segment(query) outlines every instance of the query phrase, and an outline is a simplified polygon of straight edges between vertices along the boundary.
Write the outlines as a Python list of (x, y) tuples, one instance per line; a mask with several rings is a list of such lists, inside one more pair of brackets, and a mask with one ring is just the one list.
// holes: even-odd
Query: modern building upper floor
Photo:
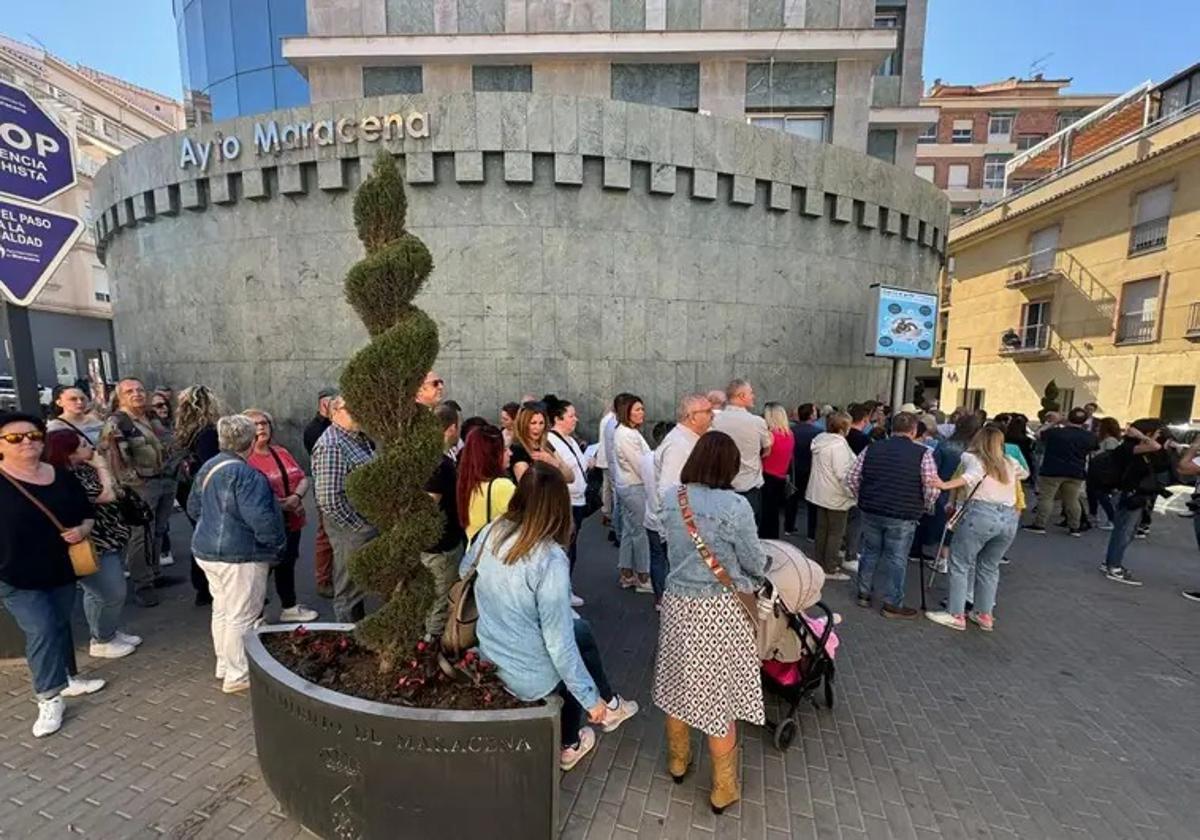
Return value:
[[(1200, 379), (1200, 84), (1200, 76), (1193, 67), (1182, 77), (1187, 86), (1177, 94), (1179, 77), (1129, 96), (1106, 113), (1097, 112), (1047, 140), (1059, 162), (1046, 171), (1023, 169), (1021, 160), (1013, 171), (1034, 178), (1025, 187), (961, 220), (951, 231), (942, 288), (938, 357), (947, 376), (964, 376), (967, 347), (971, 349), (973, 390), (991, 388), (990, 407), (1027, 408), (1049, 379), (1077, 394), (1085, 394), (1124, 418), (1163, 412), (1163, 399), (1175, 414), (1182, 396), (1170, 389), (1194, 387)], [(1033, 148), (1029, 159), (1037, 162), (1046, 151)]]
[(1065, 91), (1071, 79), (1046, 79), (1039, 75), (1026, 79), (1014, 77), (981, 85), (955, 85), (936, 80), (921, 104), (939, 109), (938, 122), (928, 125), (919, 136), (916, 157), (916, 173), (947, 191), (954, 213), (963, 214), (1000, 199), (1004, 193), (1004, 168), (1007, 161), (1112, 100), (1116, 94), (1082, 94)]
[(495, 91), (565, 94), (629, 101), (747, 120), (811, 139), (857, 149), (909, 168), (913, 165), (917, 134), (936, 119), (936, 110), (920, 107), (926, 0), (446, 0), (175, 0), (185, 80), (193, 106), (189, 119), (222, 119), (310, 101), (352, 100), (371, 95)]

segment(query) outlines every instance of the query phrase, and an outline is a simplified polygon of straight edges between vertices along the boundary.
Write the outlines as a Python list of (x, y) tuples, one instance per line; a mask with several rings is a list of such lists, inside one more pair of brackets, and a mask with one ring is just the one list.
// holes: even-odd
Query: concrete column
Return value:
[(871, 80), (875, 64), (871, 61), (841, 60), (837, 62), (833, 120), (832, 143), (865, 153), (871, 100)]
[(926, 0), (910, 0), (906, 8), (903, 36), (903, 49), (901, 57), (901, 92), (900, 105), (908, 107), (919, 105), (923, 90), (922, 68), (927, 6)]
[(839, 28), (872, 28), (874, 23), (874, 0), (840, 0), (839, 23)]
[(897, 138), (895, 158), (895, 165), (906, 171), (911, 171), (915, 168), (917, 145), (917, 138), (921, 129), (908, 128), (897, 130)]
[(469, 92), (473, 90), (473, 80), (471, 64), (447, 63), (437, 63), (423, 65), (423, 93), (432, 95), (459, 92)]
[(608, 99), (611, 95), (611, 63), (602, 61), (588, 62), (548, 62), (536, 62), (532, 66), (532, 88), (535, 93), (570, 95)]
[(360, 65), (314, 65), (309, 71), (310, 98), (312, 103), (363, 98), (362, 69)]
[[(745, 116), (746, 61), (701, 61), (700, 66), (699, 91), (699, 110), (709, 111), (712, 115), (736, 119)], [(863, 142), (865, 149), (865, 130)]]

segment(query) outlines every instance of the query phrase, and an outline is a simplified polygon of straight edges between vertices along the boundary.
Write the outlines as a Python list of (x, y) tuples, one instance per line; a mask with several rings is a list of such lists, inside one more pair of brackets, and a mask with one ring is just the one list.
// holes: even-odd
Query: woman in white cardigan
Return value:
[(814, 559), (825, 569), (827, 580), (848, 580), (850, 576), (841, 571), (838, 553), (845, 532), (850, 509), (857, 501), (844, 482), (855, 462), (855, 456), (846, 439), (846, 435), (852, 421), (847, 413), (837, 413), (828, 417), (826, 425), (827, 431), (814, 437), (811, 445), (812, 465), (805, 497), (806, 501), (817, 508), (817, 524)]

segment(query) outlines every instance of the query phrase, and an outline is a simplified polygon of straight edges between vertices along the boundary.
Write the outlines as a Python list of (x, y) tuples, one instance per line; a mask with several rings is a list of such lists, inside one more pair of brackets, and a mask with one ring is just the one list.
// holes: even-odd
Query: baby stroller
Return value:
[[(763, 540), (762, 545), (770, 560), (767, 576), (773, 588), (774, 612), (763, 623), (760, 633), (764, 690), (777, 696), (788, 705), (787, 714), (775, 723), (767, 722), (777, 749), (786, 752), (799, 730), (799, 706), (806, 698), (816, 703), (814, 692), (823, 685), (825, 706), (832, 708), (834, 703), (833, 684), (835, 673), (833, 655), (838, 643), (833, 625), (840, 620), (820, 599), (825, 577), (824, 571), (798, 548), (783, 541)], [(820, 615), (808, 616), (805, 610), (816, 610)]]

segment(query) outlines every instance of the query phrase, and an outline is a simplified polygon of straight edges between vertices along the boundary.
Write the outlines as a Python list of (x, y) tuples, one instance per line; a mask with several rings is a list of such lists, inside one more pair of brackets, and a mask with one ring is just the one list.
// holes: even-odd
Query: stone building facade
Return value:
[[(604, 401), (621, 388), (640, 391), (653, 418), (669, 417), (680, 392), (719, 386), (735, 375), (752, 377), (764, 397), (792, 402), (817, 396), (839, 402), (886, 391), (890, 367), (864, 356), (867, 286), (879, 282), (926, 289), (934, 286), (946, 237), (948, 210), (943, 193), (914, 175), (845, 148), (810, 142), (740, 122), (619, 101), (520, 93), (461, 93), (438, 96), (385, 97), (300, 108), (213, 124), (142, 145), (106, 166), (97, 176), (98, 236), (116, 291), (116, 325), (123, 369), (181, 385), (202, 380), (235, 405), (265, 404), (294, 428), (310, 414), (314, 394), (367, 339), (342, 297), (343, 274), (362, 252), (350, 219), (353, 190), (381, 147), (402, 157), (408, 185), (410, 226), (429, 246), (437, 266), (419, 301), (442, 329), (438, 371), (468, 412), (494, 416), (500, 404), (528, 392), (556, 391), (576, 400), (585, 418), (598, 417)], [(254, 137), (274, 120), (277, 127), (330, 120), (354, 139), (257, 154)], [(408, 136), (389, 140), (366, 130), (369, 116), (409, 115)], [(210, 147), (204, 168), (180, 153), (215, 139), (224, 142), (223, 159)]]

